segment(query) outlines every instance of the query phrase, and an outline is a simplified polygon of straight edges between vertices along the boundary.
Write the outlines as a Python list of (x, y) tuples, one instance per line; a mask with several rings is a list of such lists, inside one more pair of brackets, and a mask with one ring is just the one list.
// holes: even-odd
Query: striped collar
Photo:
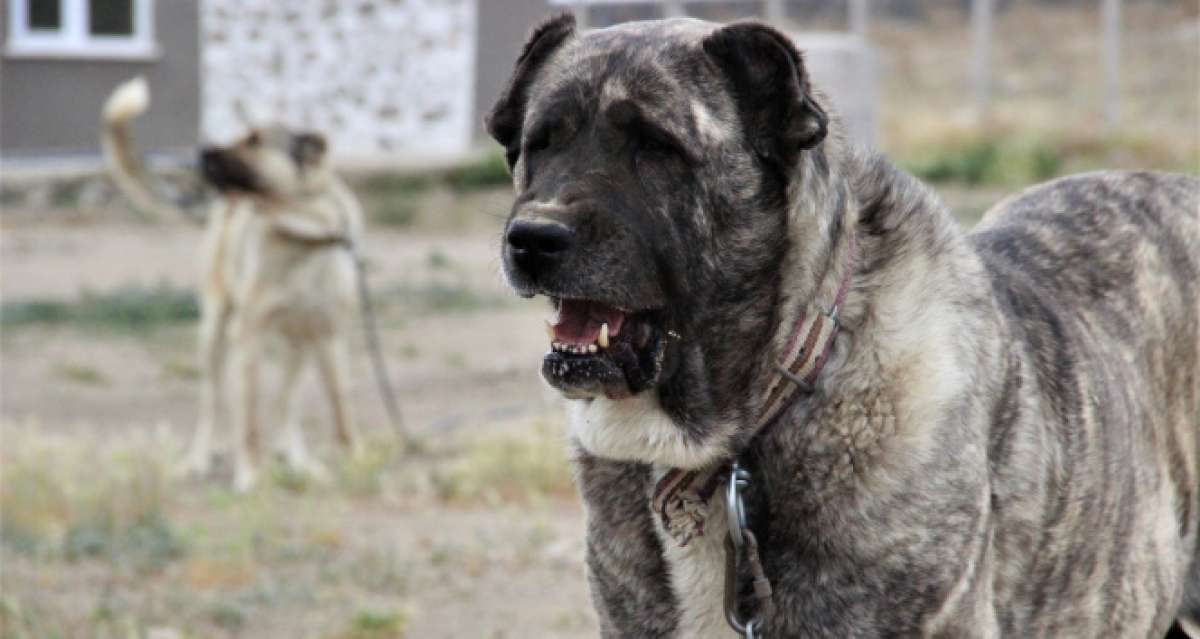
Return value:
[[(848, 239), (844, 272), (833, 302), (827, 310), (821, 310), (812, 305), (800, 313), (781, 357), (775, 366), (754, 431), (756, 435), (771, 425), (800, 394), (811, 394), (828, 357), (840, 327), (838, 318), (850, 286), (854, 254), (854, 235), (852, 230)], [(657, 481), (651, 501), (653, 512), (661, 520), (664, 530), (681, 546), (686, 546), (692, 538), (703, 535), (705, 520), (709, 510), (709, 501), (724, 477), (730, 461), (724, 461), (716, 466), (697, 470), (671, 469)]]

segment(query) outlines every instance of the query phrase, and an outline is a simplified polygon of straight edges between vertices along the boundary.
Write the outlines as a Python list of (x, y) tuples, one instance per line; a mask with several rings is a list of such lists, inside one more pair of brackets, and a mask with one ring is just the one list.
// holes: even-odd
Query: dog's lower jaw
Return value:
[(661, 406), (657, 394), (651, 390), (622, 399), (610, 399), (606, 397), (570, 401), (568, 408), (570, 434), (582, 449), (595, 456), (612, 460), (646, 463), (656, 466), (691, 470), (705, 468), (727, 459), (730, 455), (728, 443), (736, 429), (736, 423), (721, 424), (703, 439), (698, 441), (677, 425)]

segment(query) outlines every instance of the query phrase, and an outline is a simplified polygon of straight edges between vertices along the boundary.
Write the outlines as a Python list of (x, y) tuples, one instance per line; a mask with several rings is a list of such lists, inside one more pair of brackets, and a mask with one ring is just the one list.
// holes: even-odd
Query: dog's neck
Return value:
[(849, 279), (848, 293), (839, 310), (838, 322), (842, 330), (851, 333), (864, 329), (865, 313), (878, 276), (901, 252), (892, 248), (916, 239), (927, 246), (961, 240), (962, 232), (936, 195), (918, 180), (894, 167), (883, 156), (852, 147), (840, 139), (834, 139), (804, 157), (790, 199), (789, 230), (793, 242), (782, 268), (783, 275), (776, 303), (777, 318), (764, 368), (769, 369), (783, 355), (801, 314), (828, 311), (837, 296), (844, 280)]
[[(937, 196), (917, 179), (895, 168), (883, 156), (836, 148), (826, 159), (832, 168), (823, 176), (814, 171), (817, 182), (798, 201), (800, 213), (824, 212), (825, 222), (804, 220), (798, 232), (810, 238), (823, 231), (829, 239), (820, 246), (796, 245), (783, 283), (797, 293), (780, 295), (780, 321), (772, 339), (773, 355), (780, 351), (798, 312), (827, 305), (834, 297), (847, 261), (841, 258), (854, 234), (851, 285), (839, 312), (840, 331), (812, 396), (801, 396), (792, 410), (771, 427), (774, 432), (789, 430), (787, 449), (772, 449), (780, 471), (795, 474), (797, 467), (824, 478), (842, 476), (842, 461), (850, 459), (858, 471), (870, 463), (870, 451), (892, 435), (887, 430), (895, 424), (893, 385), (911, 383), (896, 377), (898, 362), (913, 362), (911, 370), (904, 370), (921, 384), (941, 384), (947, 393), (954, 384), (938, 378), (937, 358), (953, 349), (959, 327), (939, 326), (939, 318), (959, 316), (944, 309), (974, 298), (986, 298), (990, 291), (981, 273), (970, 266), (978, 261), (962, 255), (972, 252), (963, 231)], [(851, 442), (838, 429), (856, 417), (842, 412), (864, 410), (860, 431)], [(940, 297), (925, 299), (921, 291), (942, 290)]]

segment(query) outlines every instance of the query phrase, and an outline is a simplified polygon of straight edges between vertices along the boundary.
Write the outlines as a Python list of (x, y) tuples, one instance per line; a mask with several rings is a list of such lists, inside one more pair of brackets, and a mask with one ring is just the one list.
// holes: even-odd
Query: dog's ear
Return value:
[(324, 157), (327, 150), (327, 142), (322, 134), (310, 132), (297, 134), (292, 141), (291, 153), (298, 166), (310, 167), (318, 165)]
[(717, 29), (704, 40), (703, 47), (708, 56), (715, 61), (730, 83), (748, 140), (757, 154), (765, 160), (779, 163), (786, 169), (793, 164), (801, 151), (817, 146), (827, 135), (828, 116), (812, 95), (808, 74), (799, 51), (786, 35), (764, 24), (745, 21)]
[(511, 170), (519, 158), (522, 128), (525, 114), (528, 89), (538, 71), (547, 59), (569, 37), (575, 32), (576, 22), (573, 14), (565, 13), (547, 19), (533, 29), (517, 60), (513, 74), (485, 120), (485, 126), (490, 135), (505, 148), (507, 164)]

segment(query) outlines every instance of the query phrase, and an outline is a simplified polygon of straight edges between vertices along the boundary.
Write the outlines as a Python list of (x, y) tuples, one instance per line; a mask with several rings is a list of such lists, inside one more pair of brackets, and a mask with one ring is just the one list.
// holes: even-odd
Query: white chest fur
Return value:
[[(699, 468), (727, 455), (722, 445), (708, 443), (698, 443), (686, 436), (663, 411), (654, 393), (643, 393), (632, 398), (616, 401), (601, 398), (571, 401), (568, 408), (571, 437), (585, 450), (600, 457), (653, 464), (656, 469), (655, 482), (669, 468)], [(682, 547), (662, 529), (661, 522), (656, 519), (655, 526), (663, 548), (680, 614), (676, 636), (682, 639), (728, 638), (735, 635), (724, 619), (723, 600), (724, 576), (724, 513), (721, 496), (715, 496), (709, 503), (708, 522), (714, 522), (711, 530)], [(724, 441), (719, 436), (709, 440)]]
[[(725, 515), (721, 495), (717, 494), (709, 501), (706, 531), (704, 535), (692, 539), (686, 546), (682, 546), (665, 531), (660, 520), (655, 517), (655, 527), (662, 546), (679, 609), (679, 621), (676, 637), (689, 639), (728, 638), (735, 635), (725, 620), (723, 604), (725, 571), (724, 527)], [(656, 472), (656, 481), (666, 469)]]

